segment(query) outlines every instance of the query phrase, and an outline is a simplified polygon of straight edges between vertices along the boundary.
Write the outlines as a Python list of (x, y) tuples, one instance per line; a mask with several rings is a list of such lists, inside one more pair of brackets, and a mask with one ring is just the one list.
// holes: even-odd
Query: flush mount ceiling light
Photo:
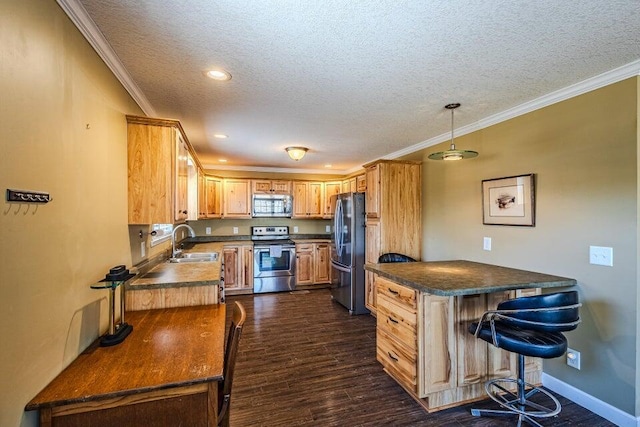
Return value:
[(454, 143), (454, 110), (462, 105), (458, 103), (453, 103), (445, 106), (445, 108), (451, 110), (451, 142), (450, 149), (445, 151), (439, 152), (434, 153), (428, 156), (429, 159), (436, 160), (459, 160), (477, 157), (478, 153), (474, 151), (466, 150), (457, 150)]
[(220, 69), (213, 69), (205, 72), (205, 75), (210, 78), (219, 81), (226, 81), (231, 80), (232, 77), (230, 73), (224, 70)]
[(213, 134), (214, 138), (219, 139), (224, 139), (228, 138), (228, 135), (222, 134)]
[(298, 161), (302, 159), (308, 150), (308, 148), (302, 147), (288, 147), (285, 149), (292, 160)]

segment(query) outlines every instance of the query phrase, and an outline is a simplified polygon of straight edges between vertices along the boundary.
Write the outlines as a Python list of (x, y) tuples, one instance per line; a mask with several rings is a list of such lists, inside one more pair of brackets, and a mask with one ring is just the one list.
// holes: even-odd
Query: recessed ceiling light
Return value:
[(330, 168), (333, 166), (330, 164), (325, 164), (324, 167), (326, 168)]
[(205, 75), (210, 78), (215, 80), (222, 81), (227, 81), (231, 79), (232, 78), (231, 74), (224, 70), (220, 69), (213, 69), (205, 72)]
[(220, 139), (224, 139), (228, 138), (228, 135), (222, 134), (213, 134), (214, 138)]
[(222, 163), (226, 163), (227, 161), (227, 159), (221, 159), (223, 158), (219, 159), (219, 162)]

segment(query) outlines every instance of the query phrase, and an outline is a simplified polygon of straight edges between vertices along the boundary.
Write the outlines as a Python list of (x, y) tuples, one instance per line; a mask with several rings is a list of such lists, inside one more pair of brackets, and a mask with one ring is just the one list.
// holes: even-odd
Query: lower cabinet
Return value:
[(246, 245), (226, 245), (223, 247), (221, 276), (224, 281), (225, 295), (232, 294), (253, 293), (253, 246), (249, 244)]
[(323, 287), (329, 284), (331, 280), (330, 274), (331, 270), (330, 259), (330, 244), (327, 242), (312, 242), (308, 243), (300, 243), (296, 244), (296, 288), (315, 287)]
[[(500, 301), (516, 297), (540, 293), (540, 289), (461, 296), (438, 296), (418, 291), (378, 276), (375, 282), (377, 309), (377, 359), (388, 373), (429, 411), (440, 410), (450, 406), (484, 397), (484, 381), (500, 377), (514, 377), (516, 373), (516, 355), (497, 348), (475, 337), (466, 330), (471, 322), (477, 321), (486, 310), (495, 308)], [(526, 380), (531, 383), (540, 383), (542, 366), (540, 358), (528, 358), (525, 370)]]

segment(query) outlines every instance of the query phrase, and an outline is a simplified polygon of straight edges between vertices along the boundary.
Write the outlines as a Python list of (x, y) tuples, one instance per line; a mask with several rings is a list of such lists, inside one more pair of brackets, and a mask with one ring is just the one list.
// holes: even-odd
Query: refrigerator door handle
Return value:
[(343, 245), (343, 218), (342, 216), (343, 212), (342, 205), (342, 201), (339, 197), (336, 201), (335, 223), (334, 231), (336, 246), (336, 252), (339, 259), (342, 255)]

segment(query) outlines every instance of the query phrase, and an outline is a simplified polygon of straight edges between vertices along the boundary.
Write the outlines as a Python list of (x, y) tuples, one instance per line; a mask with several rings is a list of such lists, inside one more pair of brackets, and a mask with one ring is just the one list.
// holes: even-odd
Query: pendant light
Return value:
[(439, 152), (434, 153), (428, 156), (429, 159), (436, 160), (459, 160), (473, 158), (478, 156), (478, 152), (467, 150), (457, 150), (454, 143), (454, 110), (459, 107), (460, 107), (461, 103), (453, 103), (445, 106), (445, 108), (451, 110), (451, 142), (450, 149), (445, 151)]

